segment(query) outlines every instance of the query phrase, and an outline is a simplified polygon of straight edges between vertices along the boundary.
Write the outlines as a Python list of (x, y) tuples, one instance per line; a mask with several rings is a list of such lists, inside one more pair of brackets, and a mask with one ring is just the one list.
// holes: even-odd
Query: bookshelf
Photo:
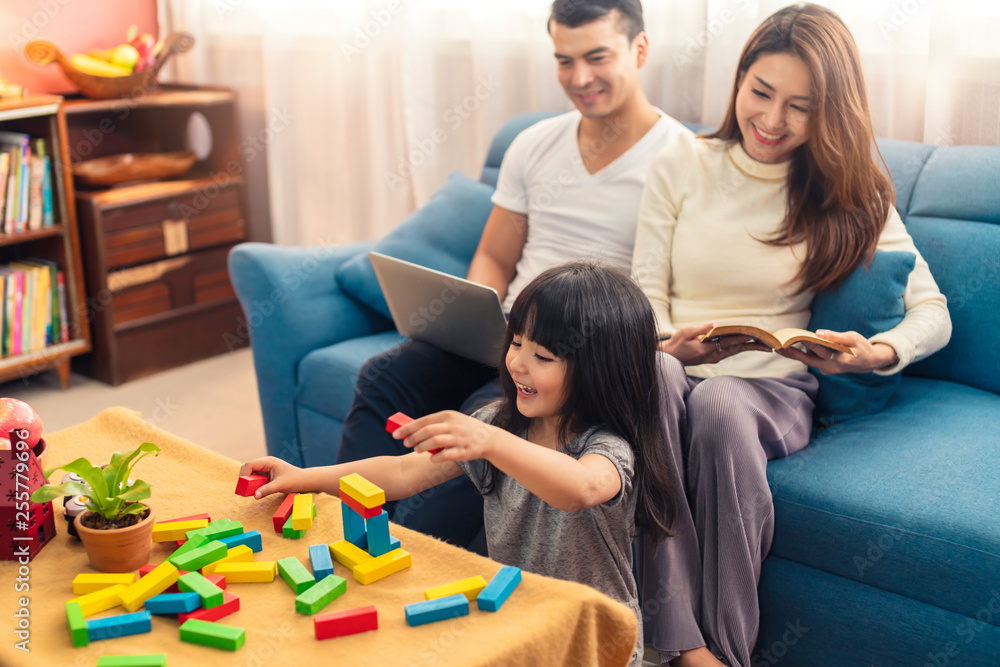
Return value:
[(91, 343), (72, 180), (69, 168), (68, 136), (62, 97), (50, 95), (30, 95), (19, 99), (0, 100), (0, 130), (17, 132), (44, 139), (51, 162), (54, 224), (48, 227), (16, 233), (0, 233), (0, 265), (35, 258), (56, 263), (64, 274), (68, 339), (34, 351), (0, 358), (0, 383), (53, 370), (57, 371), (62, 387), (69, 388), (71, 358), (91, 351)]

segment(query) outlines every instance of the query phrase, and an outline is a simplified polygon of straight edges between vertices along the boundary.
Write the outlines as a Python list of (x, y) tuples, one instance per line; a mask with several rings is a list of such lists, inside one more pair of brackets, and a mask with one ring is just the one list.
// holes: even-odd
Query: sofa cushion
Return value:
[[(915, 254), (908, 252), (876, 252), (870, 265), (860, 265), (838, 288), (817, 294), (813, 302), (809, 330), (856, 331), (867, 338), (895, 327), (902, 319), (905, 311), (903, 295), (915, 263)], [(876, 412), (884, 407), (900, 382), (901, 374), (879, 375), (872, 373), (849, 373), (833, 375), (824, 375), (815, 369), (810, 369), (818, 378), (819, 386), (813, 420), (825, 425)]]
[(935, 152), (935, 147), (921, 143), (889, 139), (877, 139), (877, 145), (888, 169), (889, 174), (893, 181), (896, 195), (896, 207), (900, 215), (905, 217), (910, 205), (917, 179), (929, 158)]
[[(372, 250), (464, 278), (492, 207), (491, 197), (494, 189), (488, 185), (472, 180), (458, 172), (452, 172), (446, 182), (430, 199), (426, 205), (409, 216), (389, 234), (374, 245)], [(337, 272), (337, 280), (344, 291), (388, 317), (392, 317), (366, 252), (343, 264)]]
[(296, 402), (338, 420), (343, 420), (353, 400), (356, 381), (361, 367), (368, 358), (387, 351), (407, 340), (396, 331), (391, 331), (357, 338), (314, 350), (304, 357), (299, 365)]
[[(981, 609), (984, 584), (995, 581), (1000, 566), (1000, 450), (996, 435), (1000, 430), (1000, 395), (945, 381), (905, 377), (884, 411), (838, 424), (822, 432), (804, 451), (767, 465), (775, 509), (774, 555), (974, 618)], [(987, 622), (1000, 626), (1000, 613)]]

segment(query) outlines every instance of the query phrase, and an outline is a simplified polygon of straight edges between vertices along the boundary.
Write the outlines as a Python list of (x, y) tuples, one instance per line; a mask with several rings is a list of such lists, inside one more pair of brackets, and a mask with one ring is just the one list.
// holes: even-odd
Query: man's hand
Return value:
[(702, 337), (714, 327), (714, 322), (702, 325), (693, 325), (679, 329), (667, 340), (662, 341), (659, 346), (660, 350), (673, 356), (686, 366), (715, 363), (739, 353), (752, 350), (763, 351), (771, 351), (770, 347), (750, 338), (742, 336), (727, 336), (717, 341), (700, 341)]
[(402, 439), (405, 446), (417, 452), (432, 452), (431, 460), (436, 462), (455, 461), (469, 461), (488, 457), (495, 440), (496, 427), (484, 423), (474, 418), (455, 411), (442, 411), (418, 419), (396, 430), (391, 436), (395, 439)]

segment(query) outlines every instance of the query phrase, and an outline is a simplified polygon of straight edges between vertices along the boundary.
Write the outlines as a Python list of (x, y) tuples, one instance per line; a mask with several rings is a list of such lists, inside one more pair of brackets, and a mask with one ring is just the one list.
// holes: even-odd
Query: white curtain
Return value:
[[(256, 239), (303, 245), (339, 243), (380, 237), (426, 200), (454, 169), (477, 179), (491, 137), (509, 116), (525, 111), (570, 109), (559, 85), (546, 26), (550, 0), (326, 0), (167, 0), (160, 5), (163, 30), (187, 30), (196, 36), (195, 50), (177, 60), (168, 76), (180, 81), (229, 86), (238, 90), (253, 235)], [(863, 56), (877, 135), (943, 145), (1000, 143), (1000, 4), (990, 0), (832, 0), (824, 3), (838, 12), (852, 30)], [(644, 7), (652, 54), (642, 76), (650, 101), (678, 119), (712, 125), (721, 119), (730, 93), (736, 62), (743, 44), (761, 20), (789, 2), (782, 0), (645, 0)]]

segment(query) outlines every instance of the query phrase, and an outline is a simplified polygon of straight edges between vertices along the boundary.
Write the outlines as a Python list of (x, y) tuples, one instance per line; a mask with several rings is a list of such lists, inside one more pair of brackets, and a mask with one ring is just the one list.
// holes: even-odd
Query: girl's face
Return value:
[(566, 399), (568, 366), (566, 361), (557, 357), (548, 350), (525, 336), (515, 335), (506, 353), (505, 365), (513, 380), (517, 391), (517, 407), (520, 413), (528, 418), (558, 418)]
[(791, 159), (793, 151), (807, 141), (809, 134), (809, 112), (811, 100), (811, 76), (804, 62), (796, 56), (785, 53), (771, 53), (759, 57), (746, 72), (738, 88), (735, 105), (736, 118), (742, 135), (742, 146), (749, 156), (762, 163), (780, 163)]

